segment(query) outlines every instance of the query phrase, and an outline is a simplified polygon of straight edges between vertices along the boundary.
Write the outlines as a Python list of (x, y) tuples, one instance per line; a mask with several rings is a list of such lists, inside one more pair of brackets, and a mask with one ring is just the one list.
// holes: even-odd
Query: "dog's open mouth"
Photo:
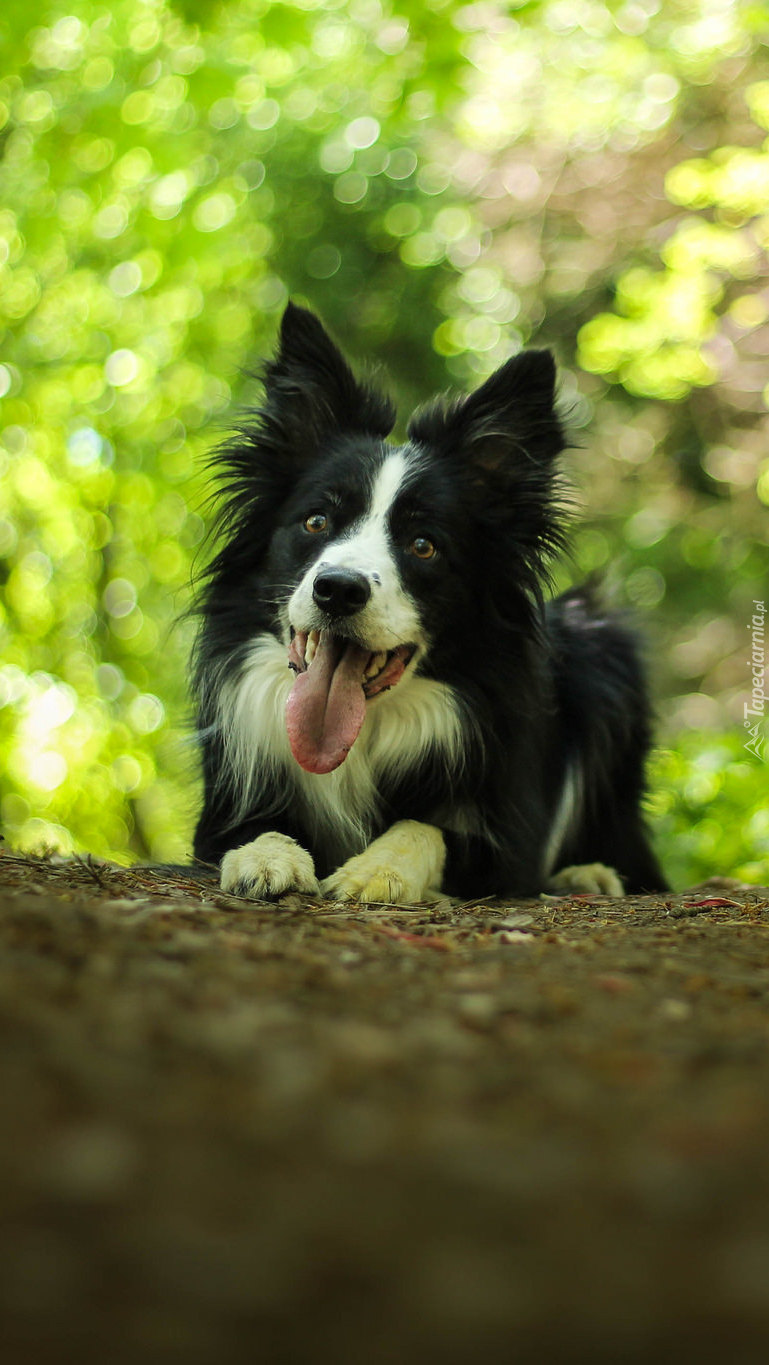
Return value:
[(400, 680), (415, 652), (416, 645), (405, 644), (388, 651), (374, 652), (328, 630), (293, 633), (287, 661), (297, 675), (286, 705), (287, 732), (295, 760), (308, 772), (329, 773), (343, 762), (359, 733), (365, 718), (367, 700), (392, 687)]

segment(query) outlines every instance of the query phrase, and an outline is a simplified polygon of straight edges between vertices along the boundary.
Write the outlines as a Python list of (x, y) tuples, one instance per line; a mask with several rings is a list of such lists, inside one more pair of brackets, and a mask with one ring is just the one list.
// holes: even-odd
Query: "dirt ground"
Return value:
[(203, 882), (81, 860), (0, 858), (0, 1291), (4, 1363), (68, 1362), (300, 1362), (642, 1362), (719, 1360), (727, 1365), (761, 1365), (769, 1359), (769, 889), (718, 881), (684, 895), (619, 900), (590, 897), (416, 908), (338, 906), (290, 896), (274, 907), (225, 895)]

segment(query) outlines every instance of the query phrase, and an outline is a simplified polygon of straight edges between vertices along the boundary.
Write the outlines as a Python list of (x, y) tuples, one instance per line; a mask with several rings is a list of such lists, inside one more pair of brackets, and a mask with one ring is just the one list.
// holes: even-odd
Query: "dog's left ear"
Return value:
[(471, 395), (448, 401), (440, 400), (415, 414), (409, 425), (408, 434), (413, 441), (468, 459), (481, 474), (499, 475), (524, 465), (548, 466), (565, 447), (565, 437), (555, 406), (555, 364), (550, 351), (531, 350), (519, 353), (504, 364)]

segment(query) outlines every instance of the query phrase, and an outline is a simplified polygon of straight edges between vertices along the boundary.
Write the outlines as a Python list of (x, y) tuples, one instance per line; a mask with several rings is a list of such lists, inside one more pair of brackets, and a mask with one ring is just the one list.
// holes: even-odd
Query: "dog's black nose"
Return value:
[(328, 568), (319, 572), (313, 584), (313, 599), (317, 606), (332, 616), (351, 616), (365, 606), (371, 594), (370, 584), (365, 576), (353, 570), (342, 568)]

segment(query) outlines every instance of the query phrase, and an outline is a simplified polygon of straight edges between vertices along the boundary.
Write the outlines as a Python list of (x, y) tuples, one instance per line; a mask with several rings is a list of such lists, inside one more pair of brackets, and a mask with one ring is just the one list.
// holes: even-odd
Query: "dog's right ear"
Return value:
[(394, 426), (395, 410), (390, 401), (370, 386), (359, 382), (317, 317), (306, 309), (289, 303), (283, 315), (277, 355), (264, 369), (265, 398), (263, 418), (273, 440), (279, 438), (299, 456), (311, 456), (329, 435), (336, 433), (363, 433), (380, 437), (386, 437)]

